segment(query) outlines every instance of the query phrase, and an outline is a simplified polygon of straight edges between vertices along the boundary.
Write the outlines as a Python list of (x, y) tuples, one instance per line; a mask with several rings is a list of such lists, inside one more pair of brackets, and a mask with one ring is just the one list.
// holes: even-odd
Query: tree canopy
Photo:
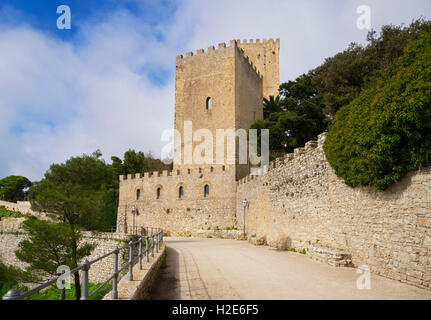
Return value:
[(403, 51), (409, 41), (418, 39), (422, 33), (431, 31), (431, 21), (426, 21), (423, 19), (414, 20), (408, 27), (401, 26), (387, 25), (383, 26), (379, 35), (374, 31), (370, 31), (367, 36), (367, 45), (364, 46), (353, 43), (344, 51), (337, 54), (333, 57), (326, 59), (325, 63), (315, 69), (312, 81), (316, 87), (320, 96), (322, 97), (326, 112), (334, 116), (339, 109), (357, 98), (362, 91), (374, 85), (380, 71), (387, 67), (403, 54)]
[[(23, 240), (19, 243), (19, 248), (15, 252), (17, 258), (29, 264), (26, 271), (35, 275), (41, 278), (45, 276), (58, 276), (57, 268), (63, 265), (68, 266), (73, 268), (77, 265), (76, 261), (81, 261), (84, 257), (89, 256), (95, 247), (95, 245), (88, 243), (82, 243), (82, 235), (78, 230), (72, 229), (70, 225), (66, 223), (57, 223), (39, 220), (32, 218), (24, 221), (23, 228), (27, 233), (27, 238)], [(62, 290), (62, 301), (67, 296), (64, 287)], [(77, 243), (80, 243), (76, 251), (71, 250)]]
[(15, 202), (24, 200), (27, 194), (26, 189), (32, 185), (31, 181), (25, 177), (19, 176), (11, 175), (0, 180), (0, 200), (12, 202)]
[(431, 159), (431, 33), (423, 33), (417, 41), (412, 40), (406, 47), (402, 56), (382, 71), (376, 80), (376, 84), (364, 91), (354, 101), (338, 110), (324, 146), (327, 158), (337, 175), (343, 178), (348, 185), (372, 187), (381, 190), (385, 189), (391, 184), (400, 180), (407, 171), (417, 169), (429, 164)]
[(265, 119), (261, 119), (256, 121), (251, 125), (251, 129), (265, 129), (269, 129), (270, 141), (270, 152), (271, 158), (275, 158), (289, 152), (292, 152), (294, 148), (302, 146), (308, 141), (317, 137), (317, 135), (325, 130), (327, 126), (326, 116), (323, 112), (324, 106), (321, 98), (317, 94), (317, 90), (311, 81), (313, 75), (311, 72), (298, 77), (295, 81), (291, 81), (284, 83), (280, 86), (280, 96), (272, 97), (268, 100), (264, 99), (264, 111)]

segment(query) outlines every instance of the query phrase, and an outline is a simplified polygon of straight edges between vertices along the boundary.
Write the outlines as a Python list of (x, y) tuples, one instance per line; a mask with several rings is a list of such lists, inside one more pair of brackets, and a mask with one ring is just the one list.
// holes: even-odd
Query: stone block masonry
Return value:
[[(374, 273), (420, 287), (431, 289), (431, 167), (426, 168), (410, 173), (400, 182), (392, 186), (388, 190), (378, 192), (365, 188), (351, 188), (336, 176), (326, 159), (323, 149), (326, 134), (322, 134), (316, 142), (311, 142), (271, 164), (267, 173), (260, 176), (249, 176), (238, 181), (237, 196), (237, 225), (242, 226), (243, 212), (242, 200), (247, 198), (249, 205), (245, 212), (247, 234), (258, 238), (263, 237), (270, 246), (287, 246), (299, 250), (306, 249), (308, 253), (320, 255), (321, 261), (330, 258), (328, 254), (323, 258), (325, 252), (341, 252), (344, 257), (349, 257), (354, 266), (367, 265)], [(340, 258), (335, 254), (336, 259)]]
[[(188, 235), (198, 230), (219, 227), (223, 229), (234, 226), (235, 222), (236, 189), (235, 172), (222, 166), (214, 167), (179, 170), (168, 172), (149, 174), (120, 176), (120, 197), (117, 221), (117, 232), (123, 232), (132, 230), (134, 226), (160, 226), (169, 235)], [(131, 214), (131, 208), (134, 204), (137, 209), (135, 217)], [(209, 185), (209, 196), (205, 195), (205, 185)], [(183, 196), (180, 198), (179, 187), (183, 187)]]
[[(15, 252), (18, 248), (21, 241), (27, 238), (27, 235), (19, 228), (19, 224), (16, 223), (16, 219), (10, 222), (10, 227), (8, 228), (0, 229), (4, 231), (0, 233), (0, 261), (4, 264), (17, 267), (24, 270), (29, 265), (26, 263), (16, 258)], [(124, 234), (112, 233), (101, 233), (83, 232), (83, 241), (97, 245), (95, 249), (87, 259), (92, 260), (105, 254), (113, 250), (116, 246), (123, 247), (129, 239), (129, 236)], [(89, 272), (89, 281), (93, 283), (98, 283), (103, 282), (112, 275), (113, 267), (113, 255), (92, 265)], [(127, 253), (125, 252), (119, 254), (119, 265), (124, 265), (127, 260)], [(1, 224), (6, 224), (3, 220)]]

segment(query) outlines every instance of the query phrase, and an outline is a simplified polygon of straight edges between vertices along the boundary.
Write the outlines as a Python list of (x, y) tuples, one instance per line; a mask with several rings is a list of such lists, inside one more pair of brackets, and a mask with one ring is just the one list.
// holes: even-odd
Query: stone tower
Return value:
[(258, 38), (255, 42), (252, 38), (250, 41), (244, 40), (241, 42), (237, 39), (237, 43), (240, 48), (244, 50), (244, 54), (249, 57), (249, 58), (257, 68), (263, 77), (263, 97), (268, 98), (271, 96), (277, 96), (279, 93), (278, 89), (280, 84), (279, 75), (279, 61), (280, 39), (272, 40), (274, 39), (263, 39), (262, 43)]
[[(198, 168), (204, 164), (219, 165), (224, 165), (230, 170), (234, 170), (236, 179), (240, 179), (249, 173), (249, 166), (245, 164), (239, 164), (239, 141), (236, 137), (234, 160), (227, 158), (227, 138), (225, 141), (223, 162), (217, 161), (217, 151), (216, 144), (217, 130), (231, 130), (235, 132), (239, 129), (248, 130), (252, 122), (263, 117), (263, 97), (278, 94), (279, 78), (279, 40), (268, 40), (264, 39), (263, 43), (258, 40), (249, 42), (232, 40), (228, 46), (224, 43), (219, 44), (217, 49), (211, 46), (206, 53), (202, 48), (195, 55), (191, 52), (187, 53), (185, 58), (181, 55), (176, 57), (175, 114), (175, 127), (182, 136), (176, 139), (174, 170)], [(186, 141), (186, 136), (192, 137), (199, 129), (207, 129), (213, 136), (213, 148), (212, 163), (197, 162), (195, 157), (191, 157), (196, 148), (203, 140), (199, 139)], [(191, 127), (185, 127), (185, 123), (191, 123)]]
[[(237, 181), (249, 174), (250, 166), (239, 161), (239, 150), (242, 145), (236, 133), (246, 133), (253, 121), (263, 117), (263, 97), (276, 94), (279, 86), (278, 57), (279, 40), (271, 40), (243, 42), (232, 40), (228, 46), (224, 43), (219, 44), (217, 49), (211, 45), (206, 52), (201, 49), (195, 54), (189, 52), (185, 57), (181, 55), (176, 57), (175, 111), (175, 143), (174, 166), (172, 171), (138, 173), (119, 176), (119, 200), (117, 220), (117, 232), (129, 232), (141, 226), (158, 226), (163, 228), (166, 234), (189, 235), (194, 231), (217, 227), (225, 230), (239, 225), (237, 214)], [(221, 140), (222, 144), (212, 141), (212, 147), (204, 149), (207, 162), (199, 162), (202, 158), (194, 157), (197, 149), (202, 154), (199, 147), (208, 135), (214, 140)], [(221, 158), (217, 151), (218, 147), (222, 147)], [(186, 141), (186, 135), (196, 138)], [(222, 130), (221, 139), (217, 137)], [(227, 148), (231, 151), (228, 158)], [(245, 159), (249, 155), (245, 151)]]

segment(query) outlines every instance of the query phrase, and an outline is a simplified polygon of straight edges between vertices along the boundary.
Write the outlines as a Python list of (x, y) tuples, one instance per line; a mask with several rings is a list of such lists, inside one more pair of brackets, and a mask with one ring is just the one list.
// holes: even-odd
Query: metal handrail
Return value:
[[(128, 269), (128, 281), (133, 280), (133, 267), (138, 262), (138, 268), (142, 271), (142, 260), (145, 254), (145, 261), (149, 263), (149, 255), (154, 256), (154, 250), (159, 251), (163, 242), (163, 229), (159, 228), (145, 227), (141, 227), (141, 236), (135, 241), (131, 240), (128, 244), (120, 248), (117, 247), (113, 250), (99, 257), (90, 261), (86, 259), (79, 266), (68, 272), (70, 276), (81, 270), (81, 300), (87, 300), (92, 297), (97, 293), (112, 280), (112, 284), (111, 296), (114, 300), (118, 298), (118, 283), (121, 278), (121, 274)], [(92, 265), (114, 254), (113, 271), (110, 277), (106, 280), (97, 288), (90, 293), (88, 292), (88, 288), (89, 278), (88, 280), (89, 271)], [(9, 290), (2, 298), (4, 300), (21, 300), (50, 286), (57, 282), (63, 275), (54, 278), (24, 293), (20, 293), (14, 289)], [(118, 258), (119, 252), (128, 248), (129, 255), (128, 260), (124, 265), (119, 268), (118, 263)], [(138, 254), (134, 256), (134, 248), (135, 250), (138, 244)], [(151, 228), (151, 235), (148, 234)], [(149, 245), (150, 240), (151, 244)]]

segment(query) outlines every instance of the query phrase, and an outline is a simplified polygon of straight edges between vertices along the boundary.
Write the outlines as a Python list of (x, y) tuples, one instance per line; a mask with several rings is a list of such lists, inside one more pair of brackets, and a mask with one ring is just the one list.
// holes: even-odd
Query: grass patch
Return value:
[(2, 206), (0, 206), (0, 218), (17, 218), (24, 217), (24, 216), (21, 212), (13, 211), (9, 210)]
[[(48, 289), (41, 292), (36, 293), (24, 299), (26, 300), (61, 300), (61, 296), (62, 290), (57, 288), (56, 286), (53, 286)], [(94, 296), (89, 299), (91, 300), (102, 300), (105, 295), (111, 291), (111, 284), (109, 283), (98, 292)], [(66, 289), (66, 300), (76, 300), (75, 291), (75, 285), (71, 283), (70, 289)], [(88, 288), (90, 294), (102, 284), (102, 283), (93, 284), (95, 283), (89, 283)]]

